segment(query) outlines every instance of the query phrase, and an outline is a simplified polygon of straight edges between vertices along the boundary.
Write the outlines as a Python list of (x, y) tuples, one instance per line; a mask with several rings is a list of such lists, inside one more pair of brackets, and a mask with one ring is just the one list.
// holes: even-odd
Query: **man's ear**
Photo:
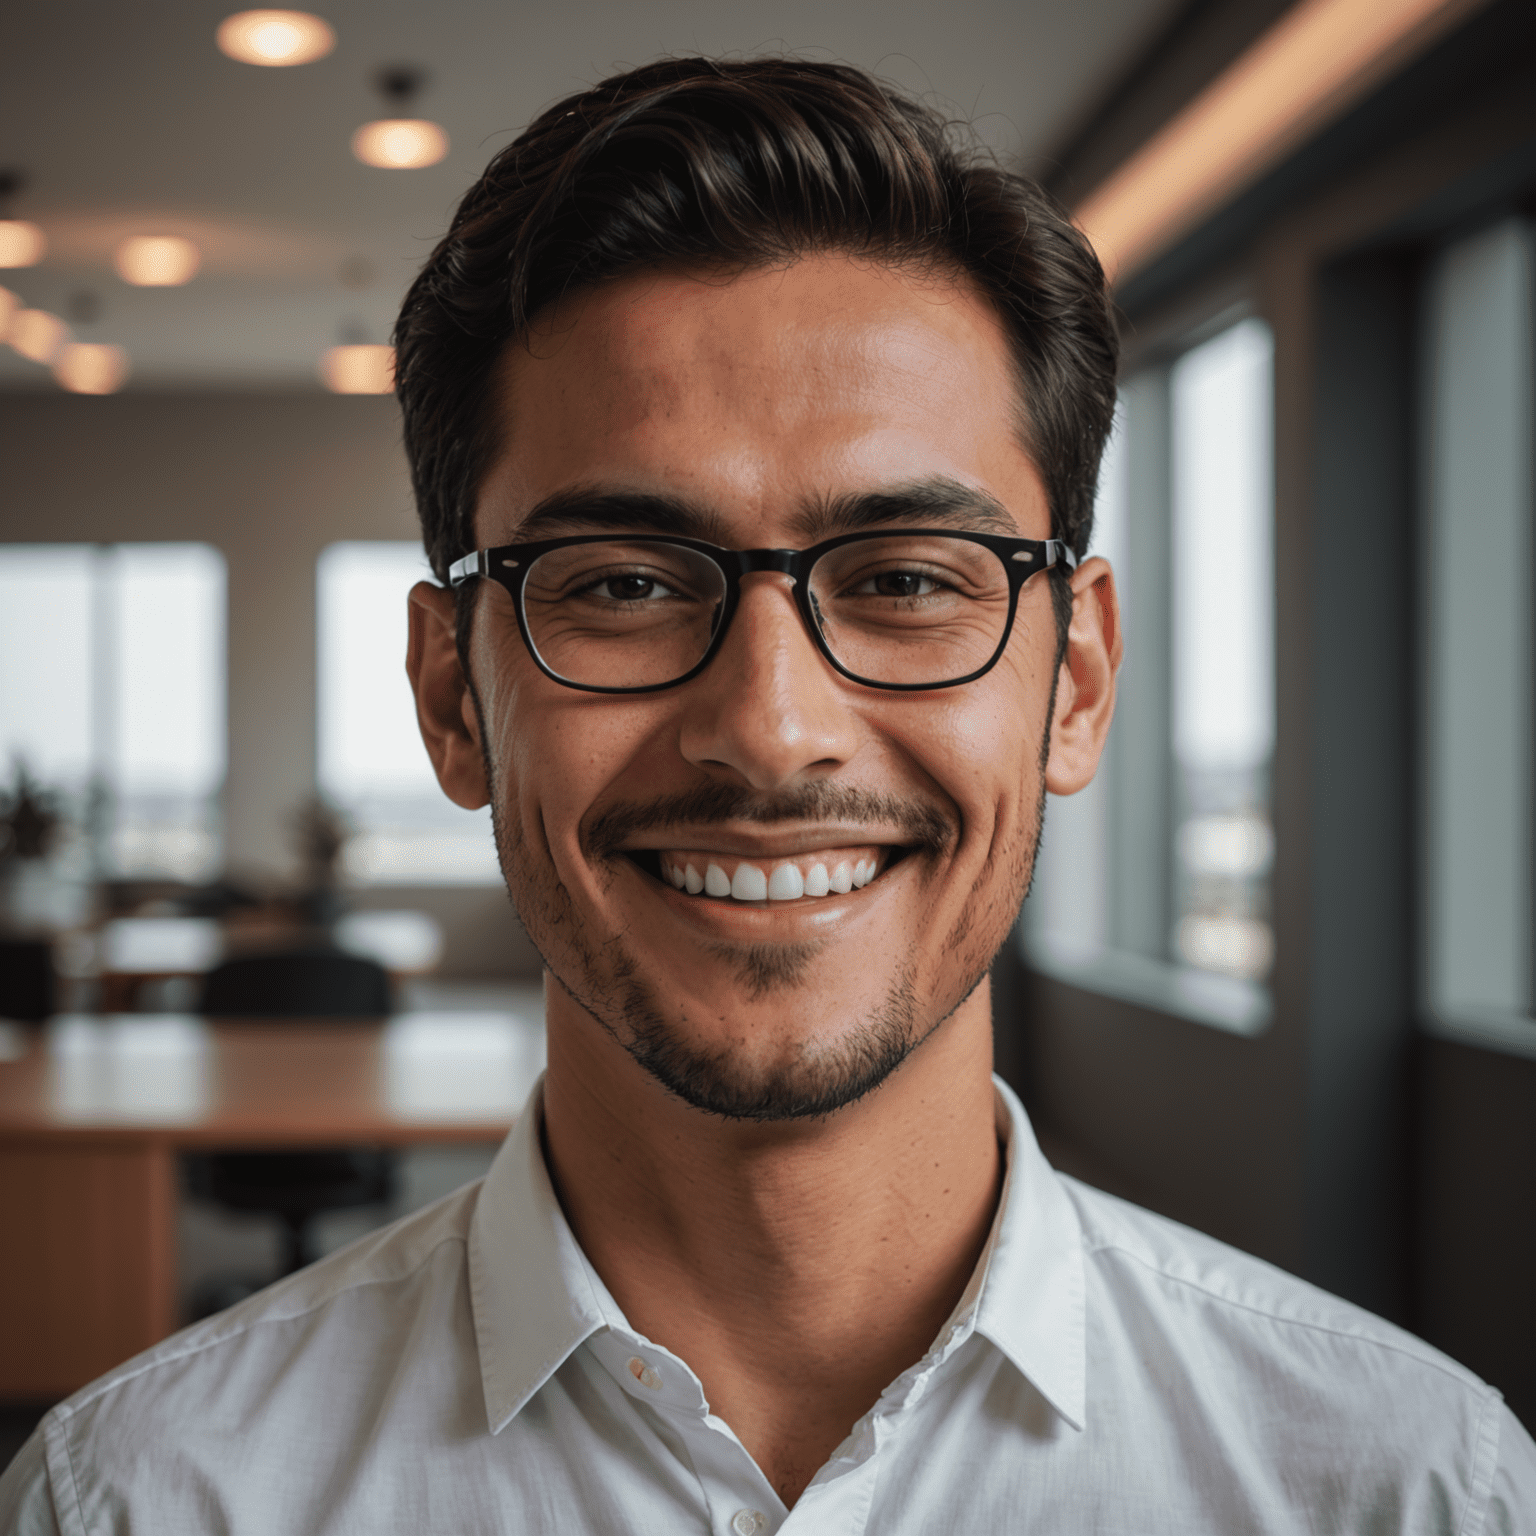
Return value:
[(1122, 659), (1122, 641), (1117, 597), (1111, 568), (1101, 557), (1084, 561), (1072, 576), (1073, 609), (1065, 654), (1059, 672), (1045, 777), (1047, 791), (1061, 796), (1074, 793), (1087, 786), (1096, 771), (1112, 718), (1115, 695), (1115, 678)]
[(455, 597), (452, 592), (424, 581), (413, 586), (408, 599), (409, 629), (407, 672), (416, 700), (419, 728), (442, 789), (453, 802), (466, 809), (478, 809), (489, 802), (478, 719), (456, 647)]

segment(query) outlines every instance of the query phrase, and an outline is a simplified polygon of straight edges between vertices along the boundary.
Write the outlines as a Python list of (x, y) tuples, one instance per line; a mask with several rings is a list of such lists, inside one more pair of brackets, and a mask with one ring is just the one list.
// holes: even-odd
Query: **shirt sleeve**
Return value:
[(47, 1470), (42, 1433), (40, 1429), (31, 1436), (0, 1477), (0, 1536), (60, 1536)]
[(1498, 1462), (1481, 1528), (1482, 1536), (1536, 1536), (1536, 1444), (1506, 1404), (1501, 1410)]

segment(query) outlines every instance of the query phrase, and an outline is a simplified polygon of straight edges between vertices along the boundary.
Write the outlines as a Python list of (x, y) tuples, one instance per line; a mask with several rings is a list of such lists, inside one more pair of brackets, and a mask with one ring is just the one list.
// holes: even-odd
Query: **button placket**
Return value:
[(730, 1522), (730, 1529), (734, 1536), (755, 1536), (766, 1528), (767, 1517), (759, 1511), (748, 1508), (742, 1508), (735, 1513)]

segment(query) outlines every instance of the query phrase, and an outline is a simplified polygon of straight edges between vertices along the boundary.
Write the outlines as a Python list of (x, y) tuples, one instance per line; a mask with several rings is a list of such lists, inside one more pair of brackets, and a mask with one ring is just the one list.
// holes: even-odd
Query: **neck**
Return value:
[(728, 1422), (789, 1505), (884, 1388), (926, 1352), (966, 1287), (990, 1228), (1002, 1179), (991, 1084), (990, 997), (984, 985), (874, 1093), (820, 1121), (765, 1125), (728, 1122), (693, 1109), (663, 1090), (557, 987), (549, 986), (550, 1054), (544, 1093), (546, 1154), (563, 1209), (584, 1251), (636, 1331), (684, 1359), (700, 1378), (713, 1412)]

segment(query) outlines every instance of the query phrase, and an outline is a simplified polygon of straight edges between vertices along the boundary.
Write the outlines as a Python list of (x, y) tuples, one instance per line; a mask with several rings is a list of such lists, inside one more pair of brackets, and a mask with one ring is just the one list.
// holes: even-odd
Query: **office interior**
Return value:
[[(1116, 725), (1095, 786), (1049, 806), (1032, 894), (993, 975), (996, 1056), (1060, 1168), (1236, 1245), (1406, 1326), (1480, 1373), (1536, 1429), (1536, 764), (1536, 473), (1536, 38), (1524, 0), (961, 0), (947, 6), (581, 3), (552, 10), (463, 0), (328, 3), (316, 58), (277, 68), (220, 51), (225, 10), (183, 0), (132, 8), (69, 0), (13, 12), (0, 71), (0, 629), (0, 1221), (0, 1457), (51, 1402), (292, 1259), (289, 1217), (240, 1196), (232, 1155), (352, 1157), (351, 1185), (305, 1220), (304, 1256), (331, 1248), (479, 1173), (543, 1060), (539, 962), (498, 881), (488, 821), (435, 797), (402, 675), (404, 590), (424, 573), (387, 365), (391, 310), (477, 169), (546, 103), (618, 66), (669, 52), (794, 52), (855, 62), (944, 103), (1071, 207), (1113, 274), (1125, 345), (1118, 426), (1103, 470), (1094, 547), (1116, 566), (1127, 638)], [(386, 1002), (262, 1027), (209, 1006), (218, 966), (279, 952), (347, 956), (387, 982)], [(364, 128), (416, 123), (397, 143)]]

